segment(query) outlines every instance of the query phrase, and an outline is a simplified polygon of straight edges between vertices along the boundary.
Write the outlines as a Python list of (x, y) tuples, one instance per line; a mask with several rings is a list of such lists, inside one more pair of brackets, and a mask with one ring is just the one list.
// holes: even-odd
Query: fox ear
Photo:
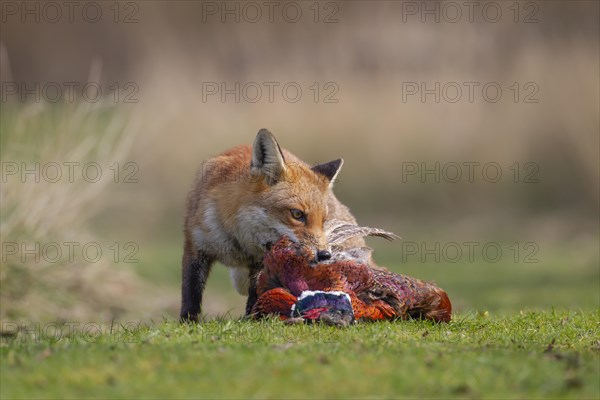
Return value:
[(258, 133), (253, 144), (252, 153), (251, 169), (252, 173), (261, 174), (265, 177), (268, 184), (272, 185), (281, 180), (285, 172), (285, 160), (280, 147), (272, 133), (266, 129), (262, 128)]
[(339, 159), (325, 163), (316, 165), (310, 168), (315, 172), (324, 176), (331, 182), (330, 186), (334, 183), (335, 179), (340, 171), (343, 164), (343, 159)]

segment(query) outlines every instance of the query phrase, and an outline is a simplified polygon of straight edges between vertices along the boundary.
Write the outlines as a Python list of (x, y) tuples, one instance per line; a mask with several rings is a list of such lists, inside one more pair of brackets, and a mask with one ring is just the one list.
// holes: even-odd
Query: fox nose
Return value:
[(326, 250), (319, 250), (317, 253), (317, 257), (318, 261), (323, 261), (328, 260), (330, 259), (332, 255), (331, 255), (330, 251)]

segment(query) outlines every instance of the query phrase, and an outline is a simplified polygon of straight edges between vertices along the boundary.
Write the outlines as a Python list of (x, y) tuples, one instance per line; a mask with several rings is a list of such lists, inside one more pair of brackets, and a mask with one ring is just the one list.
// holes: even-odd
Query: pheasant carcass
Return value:
[(318, 320), (335, 325), (345, 325), (355, 320), (367, 321), (420, 318), (447, 323), (451, 318), (451, 304), (446, 292), (431, 283), (392, 272), (384, 268), (370, 265), (370, 248), (343, 250), (336, 246), (350, 236), (361, 235), (372, 235), (393, 239), (396, 235), (377, 229), (334, 223), (328, 229), (328, 239), (333, 251), (333, 259), (315, 264), (311, 250), (283, 237), (266, 253), (263, 261), (264, 267), (258, 276), (257, 289), (259, 297), (253, 309), (253, 316), (258, 317), (274, 314), (285, 320), (289, 319), (314, 321)]

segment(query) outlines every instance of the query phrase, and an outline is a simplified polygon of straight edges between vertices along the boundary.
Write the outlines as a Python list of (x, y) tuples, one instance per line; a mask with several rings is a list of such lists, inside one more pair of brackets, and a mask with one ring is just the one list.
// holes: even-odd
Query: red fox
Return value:
[[(310, 248), (315, 263), (331, 258), (331, 250), (324, 231), (324, 222), (334, 219), (356, 225), (356, 221), (346, 206), (340, 203), (331, 190), (334, 181), (343, 163), (341, 159), (310, 167), (292, 154), (281, 149), (274, 136), (267, 129), (260, 129), (252, 146), (238, 146), (206, 162), (198, 173), (187, 200), (184, 233), (184, 253), (182, 259), (182, 300), (180, 316), (182, 321), (197, 321), (201, 310), (202, 295), (212, 264), (218, 261), (230, 268), (230, 275), (237, 292), (247, 296), (246, 315), (250, 314), (257, 299), (255, 277), (262, 268), (262, 261), (265, 251), (283, 235)], [(342, 243), (342, 247), (359, 248), (365, 245), (363, 237), (354, 237)]]

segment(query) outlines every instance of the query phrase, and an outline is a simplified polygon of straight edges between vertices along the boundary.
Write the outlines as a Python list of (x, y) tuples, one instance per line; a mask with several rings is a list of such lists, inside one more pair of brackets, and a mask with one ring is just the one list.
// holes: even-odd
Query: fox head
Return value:
[(252, 148), (251, 173), (253, 184), (252, 190), (255, 191), (254, 202), (253, 222), (262, 225), (259, 241), (264, 247), (274, 243), (283, 235), (287, 235), (292, 241), (300, 243), (312, 249), (315, 261), (322, 261), (330, 258), (331, 254), (324, 230), (324, 226), (328, 213), (328, 199), (332, 184), (344, 161), (340, 159), (311, 167), (285, 159), (284, 154), (274, 136), (267, 129), (261, 129), (257, 135)]

